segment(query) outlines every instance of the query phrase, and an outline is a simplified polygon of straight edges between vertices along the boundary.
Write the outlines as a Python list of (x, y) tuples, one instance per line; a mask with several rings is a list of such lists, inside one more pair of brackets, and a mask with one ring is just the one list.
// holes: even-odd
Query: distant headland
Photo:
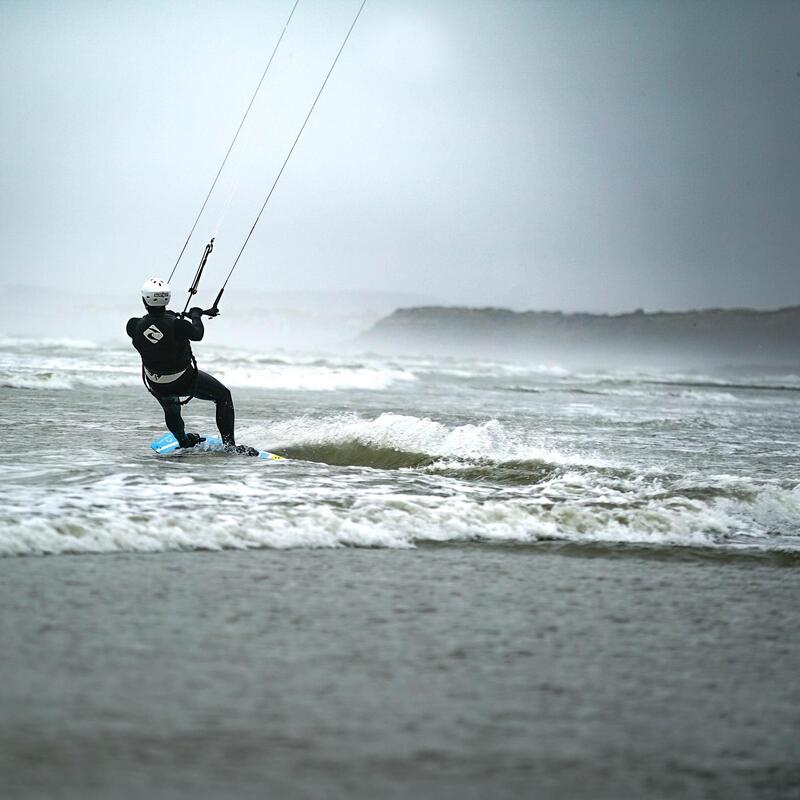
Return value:
[(536, 359), (581, 365), (626, 362), (693, 366), (698, 364), (785, 366), (800, 365), (800, 305), (767, 311), (741, 308), (647, 313), (641, 310), (616, 315), (541, 311), (517, 312), (501, 308), (484, 308), (425, 306), (399, 309), (381, 319), (358, 339), (360, 345), (384, 352), (446, 354), (463, 356)]

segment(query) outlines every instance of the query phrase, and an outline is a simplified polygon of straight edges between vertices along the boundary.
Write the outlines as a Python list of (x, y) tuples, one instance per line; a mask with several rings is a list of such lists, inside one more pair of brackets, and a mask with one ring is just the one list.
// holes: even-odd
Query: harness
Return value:
[[(180, 405), (187, 405), (194, 397), (197, 387), (199, 372), (195, 356), (192, 352), (191, 359), (191, 364), (194, 371), (194, 376), (192, 382), (192, 386), (190, 394), (186, 399), (178, 401)], [(146, 377), (144, 364), (142, 364), (141, 374), (143, 383), (150, 394), (160, 402), (161, 398), (157, 393), (153, 391)]]

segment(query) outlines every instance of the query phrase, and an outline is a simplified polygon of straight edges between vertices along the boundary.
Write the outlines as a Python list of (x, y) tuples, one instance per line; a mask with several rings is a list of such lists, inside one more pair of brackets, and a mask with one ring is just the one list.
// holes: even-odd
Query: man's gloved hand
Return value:
[(204, 309), (203, 314), (211, 318), (218, 316), (220, 312), (218, 308), (213, 307), (205, 310)]
[(202, 308), (198, 307), (193, 307), (189, 309), (189, 315), (191, 318), (200, 317), (204, 313)]

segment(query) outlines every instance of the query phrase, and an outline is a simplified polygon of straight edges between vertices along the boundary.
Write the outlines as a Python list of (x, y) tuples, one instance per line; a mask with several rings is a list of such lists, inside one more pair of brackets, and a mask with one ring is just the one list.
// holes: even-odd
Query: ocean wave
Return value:
[(502, 461), (541, 461), (560, 464), (587, 464), (602, 466), (608, 462), (595, 454), (566, 453), (547, 446), (542, 440), (506, 427), (497, 419), (452, 426), (429, 418), (393, 413), (384, 413), (375, 418), (364, 418), (355, 414), (335, 415), (321, 418), (304, 416), (277, 423), (266, 428), (251, 427), (244, 432), (259, 440), (267, 438), (275, 444), (270, 447), (295, 458), (304, 457), (311, 461), (316, 448), (347, 447), (361, 446), (405, 453), (420, 459), (418, 466), (427, 466), (429, 460), (447, 458)]
[(55, 349), (78, 350), (96, 350), (101, 346), (92, 340), (68, 338), (40, 338), (28, 337), (0, 336), (0, 349), (41, 349), (50, 350)]
[(695, 377), (655, 378), (650, 375), (643, 375), (641, 379), (630, 382), (654, 386), (677, 387), (687, 387), (691, 389), (711, 389), (720, 390), (724, 389), (762, 391), (787, 391), (791, 392), (800, 391), (800, 378), (793, 374), (787, 374), (778, 379), (767, 379), (755, 380), (749, 379), (735, 380), (702, 376)]
[(691, 389), (687, 389), (680, 392), (678, 396), (684, 399), (699, 400), (705, 402), (725, 403), (738, 402), (738, 398), (729, 392), (712, 391), (705, 389), (701, 390)]
[(40, 390), (72, 390), (84, 387), (97, 388), (108, 388), (130, 386), (141, 384), (141, 377), (137, 372), (125, 373), (93, 373), (81, 374), (66, 372), (43, 372), (39, 373), (0, 373), (0, 388)]
[[(415, 376), (407, 372), (389, 369), (318, 367), (291, 364), (258, 369), (222, 365), (204, 366), (228, 386), (235, 388), (260, 388), (273, 390), (314, 391), (328, 392), (346, 389), (380, 391), (397, 384), (410, 383), (416, 380)], [(137, 367), (124, 369), (99, 366), (93, 363), (71, 365), (67, 368), (50, 368), (38, 371), (29, 368), (0, 371), (0, 388), (68, 390), (84, 387), (108, 388), (136, 385), (142, 381)]]
[(547, 390), (543, 389), (515, 384), (511, 385), (500, 385), (492, 388), (498, 391), (518, 392), (525, 394), (540, 394)]
[(294, 418), (265, 428), (244, 428), (240, 439), (261, 442), (295, 459), (268, 465), (193, 452), (143, 469), (122, 469), (97, 477), (95, 466), (73, 481), (48, 486), (14, 485), (0, 510), (0, 555), (273, 548), (366, 547), (406, 548), (428, 543), (480, 543), (534, 545), (546, 542), (800, 553), (800, 485), (762, 482), (735, 475), (641, 471), (625, 465), (605, 463), (589, 454), (565, 453), (528, 438), (497, 420), (458, 425), (388, 412), (372, 419), (349, 415)]
[[(224, 488), (224, 494), (211, 505), (198, 501), (192, 482), (143, 488), (127, 484), (127, 497), (107, 495), (102, 503), (82, 502), (78, 495), (59, 495), (43, 501), (50, 514), (5, 513), (0, 532), (0, 555), (133, 552), (144, 553), (182, 550), (277, 549), (349, 547), (407, 548), (426, 543), (456, 543), (479, 542), (510, 545), (530, 545), (543, 542), (596, 543), (799, 553), (800, 547), (797, 524), (800, 511), (800, 491), (771, 488), (757, 490), (749, 501), (728, 497), (704, 501), (676, 495), (668, 501), (644, 497), (624, 505), (541, 497), (499, 499), (390, 492), (353, 494), (346, 501), (323, 498), (288, 503), (254, 484)], [(247, 514), (234, 509), (234, 502), (247, 503)], [(170, 502), (154, 512), (161, 496)]]
[(407, 383), (416, 380), (414, 375), (401, 370), (360, 367), (342, 368), (338, 367), (289, 364), (268, 366), (257, 369), (244, 367), (232, 367), (221, 365), (218, 374), (219, 378), (228, 385), (235, 387), (252, 387), (281, 390), (314, 391), (332, 391), (344, 389), (383, 390), (397, 383)]

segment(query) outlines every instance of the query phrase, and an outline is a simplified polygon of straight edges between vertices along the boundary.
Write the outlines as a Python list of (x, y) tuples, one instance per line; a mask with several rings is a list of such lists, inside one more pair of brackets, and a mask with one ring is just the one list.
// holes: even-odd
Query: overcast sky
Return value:
[[(231, 282), (231, 295), (270, 290), (360, 290), (420, 293), (448, 303), (594, 311), (745, 305), (768, 307), (800, 303), (800, 7), (797, 1), (551, 2), (370, 0)], [(144, 278), (169, 273), (293, 3), (279, 2), (30, 2), (0, 1), (0, 245), (0, 281), (136, 293)], [(207, 293), (212, 297), (254, 219), (361, 0), (301, 0), (278, 55), (174, 283), (187, 287), (206, 240), (216, 234), (218, 244), (207, 269)]]

